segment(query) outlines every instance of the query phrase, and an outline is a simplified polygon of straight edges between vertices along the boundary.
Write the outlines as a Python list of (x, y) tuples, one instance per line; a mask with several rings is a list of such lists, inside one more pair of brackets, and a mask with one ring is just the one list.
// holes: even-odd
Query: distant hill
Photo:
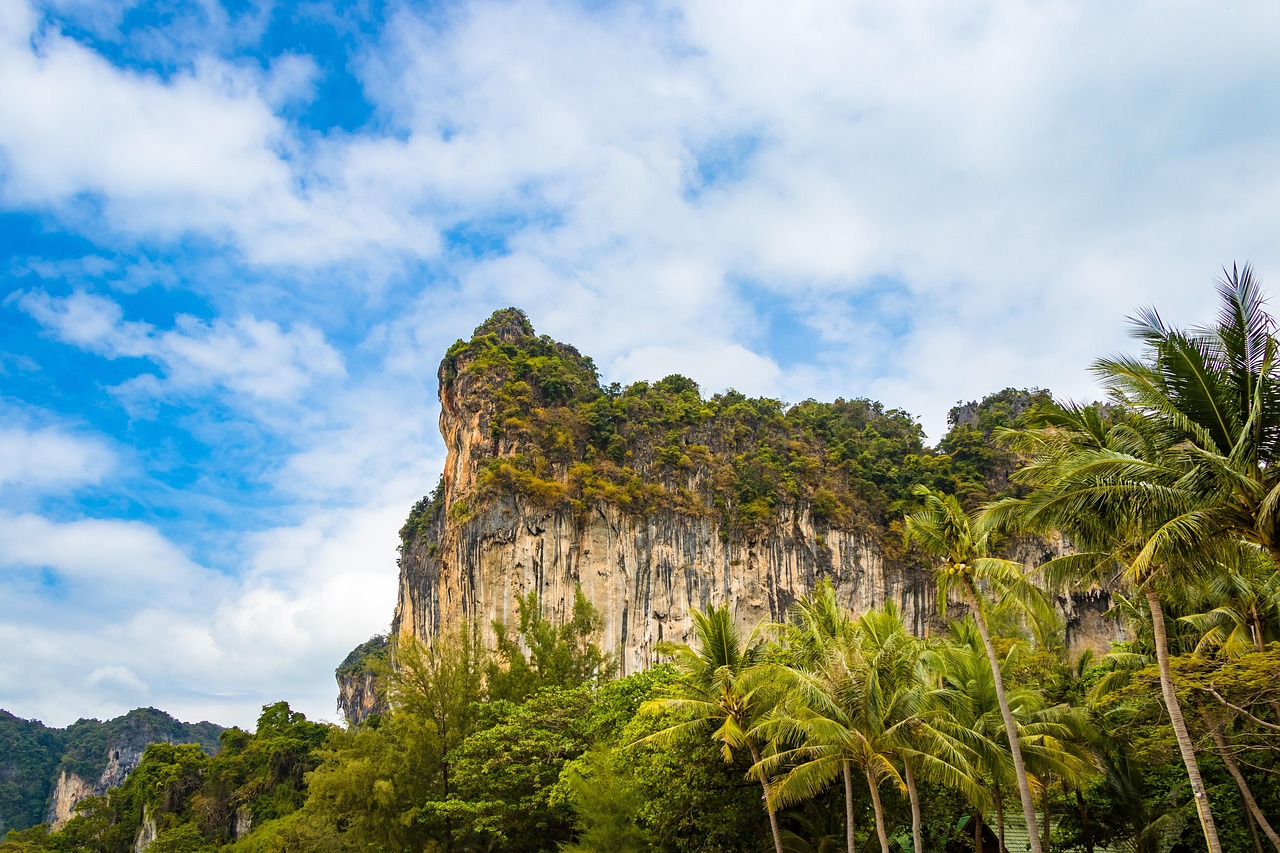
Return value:
[(224, 727), (208, 722), (185, 723), (156, 708), (141, 708), (105, 722), (82, 719), (64, 729), (47, 727), (39, 721), (23, 719), (0, 709), (0, 835), (11, 829), (23, 829), (44, 822), (63, 822), (82, 797), (104, 793), (106, 788), (119, 783), (135, 767), (147, 745), (154, 742), (195, 743), (211, 754), (216, 750)]

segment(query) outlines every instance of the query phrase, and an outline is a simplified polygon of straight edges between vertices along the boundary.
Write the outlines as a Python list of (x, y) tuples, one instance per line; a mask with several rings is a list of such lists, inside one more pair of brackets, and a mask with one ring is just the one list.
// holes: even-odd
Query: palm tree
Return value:
[[(783, 667), (777, 674), (782, 683), (793, 683), (800, 673), (810, 672), (818, 667), (841, 641), (851, 640), (853, 633), (853, 616), (838, 603), (833, 584), (825, 578), (812, 591), (795, 602), (789, 609), (790, 621), (776, 626), (780, 640), (779, 660)], [(854, 850), (854, 808), (851, 763), (845, 762), (841, 766), (844, 785), (846, 845), (849, 851)], [(800, 692), (792, 689), (793, 698)]]
[[(940, 684), (944, 664), (938, 654), (925, 642), (911, 635), (894, 603), (888, 601), (883, 609), (866, 612), (856, 625), (866, 655), (873, 661), (898, 660), (900, 665), (884, 667), (905, 687), (905, 700), (896, 705), (896, 734), (890, 749), (901, 765), (912, 815), (912, 836), (915, 853), (923, 853), (922, 820), (917, 778), (952, 787), (980, 800), (981, 794), (972, 773), (972, 754), (960, 740), (947, 733), (953, 726)], [(878, 676), (879, 666), (871, 670)]]
[(1006, 524), (1026, 530), (1059, 530), (1069, 536), (1077, 551), (1046, 563), (1038, 569), (1050, 585), (1102, 583), (1110, 588), (1125, 587), (1136, 591), (1146, 603), (1163, 698), (1193, 793), (1197, 811), (1210, 853), (1220, 853), (1216, 827), (1191, 740), (1173, 684), (1163, 598), (1204, 576), (1215, 555), (1234, 539), (1202, 541), (1198, 552), (1194, 547), (1197, 537), (1187, 535), (1197, 522), (1199, 509), (1191, 494), (1179, 485), (1180, 476), (1161, 425), (1123, 410), (1110, 424), (1095, 407), (1053, 406), (1041, 412), (1044, 426), (1020, 432), (1014, 443), (1032, 459), (1015, 477), (1034, 488), (1025, 498), (1004, 500), (987, 510), (992, 524)]
[[(1002, 847), (1005, 841), (1003, 787), (1014, 780), (1012, 754), (996, 686), (996, 679), (974, 620), (952, 623), (950, 641), (939, 649), (944, 688), (940, 695), (949, 712), (946, 733), (964, 745), (973, 756), (974, 777), (984, 791), (977, 796), (966, 791), (974, 808), (975, 838), (981, 833), (982, 809), (989, 799), (995, 807), (997, 834)], [(1024, 754), (1030, 778), (1043, 791), (1049, 777), (1074, 781), (1082, 779), (1092, 763), (1075, 741), (1077, 730), (1073, 709), (1066, 705), (1047, 705), (1044, 694), (1028, 686), (1018, 686), (1007, 692), (1007, 701), (1015, 719), (1016, 745)], [(1011, 647), (1006, 660), (1012, 660), (1019, 654), (1020, 646)]]
[(1036, 809), (1018, 737), (1017, 725), (1005, 691), (998, 657), (993, 644), (976, 582), (983, 581), (999, 599), (1017, 601), (1042, 616), (1047, 606), (1040, 592), (1027, 581), (1019, 564), (989, 554), (990, 526), (982, 520), (971, 518), (953, 496), (934, 493), (924, 486), (917, 486), (914, 492), (924, 499), (924, 507), (906, 518), (905, 534), (908, 543), (917, 543), (926, 554), (942, 561), (934, 570), (940, 607), (945, 608), (948, 595), (957, 587), (970, 608), (988, 659), (1033, 853), (1042, 853)]
[(1244, 546), (1240, 549), (1238, 561), (1210, 575), (1197, 585), (1185, 591), (1193, 613), (1181, 617), (1181, 621), (1193, 627), (1201, 637), (1196, 652), (1219, 651), (1229, 656), (1248, 651), (1263, 651), (1267, 643), (1280, 639), (1280, 574), (1275, 563), (1267, 553), (1255, 547)]
[[(1188, 600), (1209, 609), (1181, 617), (1181, 621), (1191, 626), (1201, 636), (1195, 650), (1199, 653), (1216, 652), (1220, 659), (1231, 660), (1252, 652), (1263, 653), (1267, 642), (1274, 639), (1280, 624), (1276, 618), (1280, 604), (1280, 574), (1270, 556), (1254, 546), (1243, 545), (1238, 555), (1238, 562), (1213, 574), (1196, 587), (1185, 591)], [(1247, 809), (1251, 831), (1261, 830), (1273, 847), (1280, 853), (1280, 837), (1261, 810), (1235, 758), (1234, 751), (1226, 738), (1231, 724), (1202, 706), (1198, 711), (1220, 757), (1236, 784)], [(1280, 703), (1271, 702), (1272, 710), (1280, 720)]]
[(840, 639), (850, 637), (854, 629), (853, 615), (838, 602), (833, 584), (829, 579), (822, 579), (813, 590), (793, 603), (789, 609), (789, 622), (774, 626), (779, 638), (781, 650), (780, 660), (787, 666), (801, 670), (813, 668), (825, 657), (829, 649)]
[(878, 838), (883, 853), (890, 849), (879, 785), (888, 780), (909, 796), (913, 814), (913, 836), (917, 852), (921, 851), (920, 809), (912, 766), (920, 767), (925, 777), (963, 788), (969, 783), (965, 751), (931, 724), (939, 709), (930, 707), (924, 664), (924, 645), (907, 631), (898, 610), (891, 603), (879, 610), (869, 611), (853, 624), (853, 631), (840, 631), (808, 669), (790, 667), (780, 670), (779, 679), (787, 688), (786, 698), (759, 728), (773, 738), (777, 747), (755, 770), (765, 775), (791, 763), (791, 769), (774, 784), (771, 797), (779, 804), (789, 804), (816, 796), (841, 775), (845, 784), (847, 846), (853, 850), (852, 780), (855, 769), (866, 779), (872, 800)]
[[(1118, 562), (1122, 579), (1145, 597), (1150, 611), (1162, 693), (1194, 794), (1197, 810), (1210, 851), (1221, 850), (1211, 808), (1172, 682), (1162, 597), (1196, 579), (1213, 576), (1232, 563), (1242, 540), (1265, 550), (1274, 562), (1280, 555), (1280, 389), (1276, 375), (1280, 344), (1249, 266), (1227, 272), (1217, 286), (1222, 306), (1216, 325), (1184, 331), (1166, 325), (1157, 312), (1148, 308), (1133, 318), (1134, 334), (1146, 345), (1142, 358), (1120, 357), (1096, 361), (1094, 369), (1122, 413), (1110, 426), (1093, 409), (1067, 406), (1049, 412), (1041, 429), (1025, 432), (1020, 443), (1037, 457), (1019, 476), (1038, 488), (1024, 501), (1005, 502), (1004, 516), (1020, 515), (1031, 527), (1062, 529), (1085, 549), (1099, 552), (1095, 567)], [(1072, 560), (1074, 568), (1085, 568), (1091, 558), (1082, 554)]]
[[(753, 633), (744, 643), (727, 605), (718, 608), (709, 604), (703, 613), (692, 613), (697, 645), (696, 649), (684, 643), (662, 642), (658, 646), (659, 653), (672, 656), (680, 676), (669, 688), (668, 695), (647, 701), (640, 708), (641, 713), (671, 712), (678, 717), (676, 723), (637, 742), (672, 741), (687, 733), (710, 733), (710, 737), (721, 745), (725, 762), (734, 760), (734, 750), (747, 750), (754, 766), (759, 765), (761, 743), (753, 733), (761, 719), (773, 705), (774, 690), (765, 663), (765, 644)], [(760, 774), (764, 803), (768, 814), (776, 853), (784, 853), (774, 802), (770, 797), (769, 775)]]

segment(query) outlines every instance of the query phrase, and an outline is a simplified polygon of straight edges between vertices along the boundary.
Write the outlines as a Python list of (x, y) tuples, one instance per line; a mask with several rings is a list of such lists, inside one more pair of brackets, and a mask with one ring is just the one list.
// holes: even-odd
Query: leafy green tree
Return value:
[(610, 749), (601, 745), (565, 767), (561, 774), (562, 788), (576, 815), (577, 841), (560, 848), (567, 853), (647, 853), (653, 849), (653, 836), (640, 822), (640, 814), (645, 801), (642, 790), (632, 777), (619, 767)]
[[(426, 724), (433, 738), (434, 754), (438, 757), (439, 775), (438, 797), (432, 802), (448, 802), (452, 793), (450, 753), (477, 729), (481, 702), (483, 698), (483, 676), (486, 654), (477, 634), (468, 624), (461, 624), (451, 631), (439, 635), (428, 645), (409, 637), (399, 637), (394, 650), (395, 666), (388, 681), (390, 702), (393, 712), (410, 716)], [(452, 815), (424, 805), (424, 815), (436, 814), (441, 817), (445, 851), (452, 850), (454, 831)]]
[[(659, 653), (671, 655), (680, 675), (667, 689), (667, 695), (652, 700), (641, 707), (641, 712), (654, 713), (668, 712), (675, 719), (666, 727), (646, 737), (644, 742), (671, 741), (684, 734), (710, 734), (711, 739), (721, 745), (721, 754), (724, 762), (733, 762), (735, 750), (747, 750), (753, 766), (759, 764), (762, 743), (752, 733), (774, 702), (764, 661), (764, 643), (753, 635), (744, 643), (727, 606), (715, 607), (709, 604), (704, 612), (693, 614), (697, 650), (685, 643), (665, 642), (659, 646)], [(784, 853), (775, 808), (769, 797), (769, 777), (761, 773), (764, 801), (777, 853)]]
[(333, 733), (319, 754), (320, 764), (309, 776), (308, 799), (302, 811), (304, 827), (290, 827), (291, 832), (302, 834), (311, 826), (348, 848), (362, 850), (423, 850), (443, 835), (438, 825), (420, 819), (424, 804), (440, 798), (442, 756), (437, 729), (430, 720), (406, 713), (385, 714), (375, 726), (361, 726)]
[(519, 705), (501, 700), (486, 709), (487, 724), (467, 737), (449, 756), (454, 776), (451, 797), (439, 807), (454, 817), (457, 827), (469, 827), (469, 836), (509, 851), (538, 851), (570, 840), (574, 826), (574, 813), (569, 803), (552, 795), (566, 763), (588, 751), (595, 739), (594, 694), (587, 686), (564, 689), (546, 688)]
[(184, 823), (164, 831), (160, 832), (146, 849), (150, 853), (212, 853), (215, 849), (205, 838), (195, 825), (188, 823)]
[(665, 714), (643, 713), (631, 720), (623, 731), (622, 742), (629, 745), (611, 754), (613, 768), (632, 783), (641, 796), (636, 822), (650, 834), (657, 850), (672, 853), (734, 853), (770, 845), (770, 825), (761, 803), (760, 785), (747, 776), (751, 758), (739, 749), (730, 761), (725, 761), (720, 745), (698, 730), (662, 733), (670, 728), (670, 720)]
[(597, 642), (604, 619), (578, 586), (575, 593), (572, 617), (558, 625), (542, 613), (536, 591), (517, 597), (519, 619), (517, 630), (513, 636), (505, 625), (496, 622), (496, 656), (487, 666), (488, 693), (494, 698), (519, 702), (544, 687), (571, 687), (605, 682), (616, 667), (611, 657), (601, 651)]

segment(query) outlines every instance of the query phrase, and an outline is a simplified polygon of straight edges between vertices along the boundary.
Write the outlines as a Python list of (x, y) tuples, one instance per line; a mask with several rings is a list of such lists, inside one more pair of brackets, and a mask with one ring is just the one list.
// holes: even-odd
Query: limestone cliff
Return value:
[(378, 679), (387, 660), (389, 642), (386, 635), (377, 635), (353, 650), (335, 670), (335, 678), (339, 688), (337, 706), (351, 724), (357, 725), (386, 710), (385, 698), (379, 691)]
[(64, 768), (60, 772), (52, 794), (46, 822), (55, 830), (60, 828), (72, 817), (79, 802), (89, 796), (99, 796), (123, 782), (129, 773), (141, 760), (147, 742), (135, 736), (124, 740), (118, 740), (108, 745), (107, 762), (100, 775), (91, 780), (86, 780), (75, 772)]
[[(593, 363), (571, 347), (536, 335), (523, 312), (507, 308), (450, 349), (439, 369), (440, 427), (448, 451), (440, 486), (415, 507), (402, 532), (401, 576), (392, 632), (426, 638), (464, 619), (489, 632), (492, 621), (514, 622), (518, 597), (534, 590), (546, 614), (563, 620), (571, 611), (578, 586), (604, 617), (602, 644), (628, 673), (655, 663), (658, 641), (690, 639), (693, 612), (710, 603), (728, 602), (742, 627), (784, 618), (789, 605), (822, 578), (830, 578), (844, 603), (856, 611), (894, 600), (920, 634), (937, 626), (934, 584), (917, 558), (903, 551), (896, 522), (915, 482), (982, 491), (981, 477), (923, 446), (921, 428), (906, 414), (867, 400), (802, 403), (791, 407), (730, 392), (705, 400), (691, 381), (675, 375), (654, 383), (601, 388)], [(1107, 602), (1081, 598), (1062, 602), (1079, 641), (1098, 640), (1112, 631), (1097, 618)], [(1024, 542), (1020, 558), (1035, 564), (1050, 545)]]

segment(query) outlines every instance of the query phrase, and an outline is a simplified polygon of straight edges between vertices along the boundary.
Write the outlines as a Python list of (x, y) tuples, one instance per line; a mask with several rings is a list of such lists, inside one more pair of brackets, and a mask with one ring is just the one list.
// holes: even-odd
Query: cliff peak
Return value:
[(526, 313), (521, 309), (514, 307), (496, 310), (490, 317), (476, 328), (473, 333), (473, 339), (482, 337), (489, 334), (494, 334), (500, 342), (515, 343), (524, 338), (535, 337), (534, 329)]

